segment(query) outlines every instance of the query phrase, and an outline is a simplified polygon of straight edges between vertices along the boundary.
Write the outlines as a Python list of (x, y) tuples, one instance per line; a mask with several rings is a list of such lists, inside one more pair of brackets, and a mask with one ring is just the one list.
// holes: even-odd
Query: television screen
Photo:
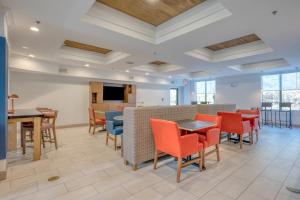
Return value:
[(119, 100), (123, 101), (124, 99), (124, 89), (126, 88), (122, 87), (105, 86), (103, 88), (103, 100)]

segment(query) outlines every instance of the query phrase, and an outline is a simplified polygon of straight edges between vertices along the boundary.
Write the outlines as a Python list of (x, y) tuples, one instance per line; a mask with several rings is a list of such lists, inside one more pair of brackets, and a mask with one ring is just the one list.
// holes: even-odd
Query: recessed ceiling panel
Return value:
[(208, 49), (212, 51), (218, 51), (220, 50), (229, 48), (241, 45), (246, 44), (257, 41), (262, 40), (255, 34), (252, 34), (248, 35), (238, 38), (227, 41), (226, 41), (216, 44), (211, 45), (206, 47)]
[(105, 5), (118, 10), (129, 15), (152, 25), (157, 26), (184, 12), (201, 3), (207, 0), (98, 0), (96, 1)]
[(83, 50), (93, 52), (102, 54), (106, 54), (112, 51), (113, 50), (108, 49), (95, 46), (87, 44), (77, 42), (69, 40), (65, 40), (64, 42), (64, 46), (65, 46), (69, 47)]
[(166, 65), (167, 63), (163, 61), (155, 60), (157, 61), (150, 62), (149, 64), (160, 66), (162, 65)]

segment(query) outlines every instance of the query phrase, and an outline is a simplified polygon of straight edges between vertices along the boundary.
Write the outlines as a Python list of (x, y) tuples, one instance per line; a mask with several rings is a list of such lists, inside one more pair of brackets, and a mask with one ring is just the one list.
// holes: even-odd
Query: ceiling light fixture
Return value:
[(35, 27), (36, 26), (32, 26), (31, 25), (30, 30), (34, 32), (39, 32), (39, 28)]
[(32, 54), (27, 55), (32, 58), (34, 58), (36, 56)]
[(26, 46), (22, 46), (23, 49), (28, 49), (28, 47)]
[(83, 65), (86, 67), (90, 67), (90, 65), (88, 64)]
[(126, 73), (129, 73), (130, 71), (131, 70), (126, 70)]
[(167, 77), (170, 79), (172, 79), (172, 76), (170, 75)]
[(148, 72), (144, 74), (147, 76), (150, 74)]

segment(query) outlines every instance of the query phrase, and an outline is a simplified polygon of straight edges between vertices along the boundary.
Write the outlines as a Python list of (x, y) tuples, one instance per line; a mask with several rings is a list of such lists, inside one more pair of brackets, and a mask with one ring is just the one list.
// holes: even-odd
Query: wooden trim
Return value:
[(69, 40), (65, 40), (64, 42), (64, 46), (65, 46), (69, 47), (83, 50), (93, 52), (102, 54), (106, 54), (112, 51), (112, 50), (100, 47), (99, 47), (92, 45), (82, 43), (74, 41)]
[(0, 171), (0, 181), (5, 180), (7, 177), (7, 172), (5, 171)]

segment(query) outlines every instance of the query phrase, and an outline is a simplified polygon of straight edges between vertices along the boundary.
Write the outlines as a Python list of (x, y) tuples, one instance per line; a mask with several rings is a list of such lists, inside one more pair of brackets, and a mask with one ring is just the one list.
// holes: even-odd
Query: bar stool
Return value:
[[(278, 111), (275, 111), (275, 124), (276, 126), (278, 122), (281, 129), (283, 122), (286, 126), (286, 128), (292, 128), (292, 111), (291, 107), (292, 103), (288, 102), (282, 102), (281, 104), (280, 102), (280, 107)], [(283, 121), (282, 118), (282, 114), (285, 114), (285, 118)], [(278, 121), (277, 119), (277, 113), (279, 117)]]
[[(58, 111), (50, 109), (37, 109), (44, 114), (42, 118), (41, 129), (41, 142), (43, 146), (44, 149), (45, 147), (45, 142), (54, 143), (57, 150), (58, 146), (57, 143), (56, 130), (56, 126), (55, 124), (58, 112)], [(33, 143), (33, 123), (22, 123), (21, 126), (21, 141), (22, 153), (25, 154), (26, 152), (26, 143), (29, 142)]]
[(272, 106), (273, 108), (273, 103), (271, 102), (262, 102), (261, 109), (262, 115), (262, 119), (263, 125), (271, 125), (273, 128), (273, 111)]

